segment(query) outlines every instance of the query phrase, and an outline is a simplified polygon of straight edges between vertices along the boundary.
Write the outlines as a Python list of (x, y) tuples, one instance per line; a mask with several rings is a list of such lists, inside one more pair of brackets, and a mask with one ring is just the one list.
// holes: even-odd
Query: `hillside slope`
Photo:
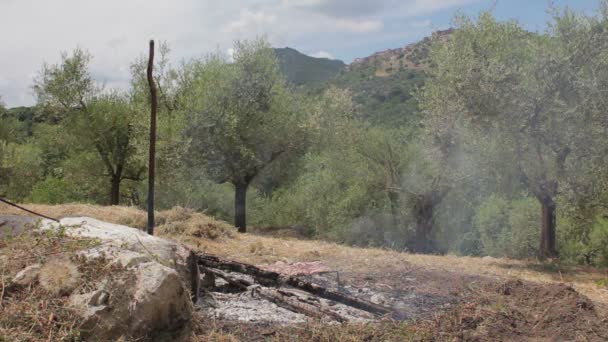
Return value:
[(332, 60), (325, 58), (316, 58), (303, 54), (292, 48), (287, 47), (285, 48), (278, 48), (274, 49), (280, 64), (281, 71), (284, 73), (288, 81), (296, 85), (308, 85), (308, 86), (321, 84), (333, 78), (337, 75), (346, 67), (345, 63), (339, 60)]
[(431, 36), (401, 48), (391, 49), (375, 53), (370, 56), (356, 59), (337, 77), (329, 83), (337, 86), (350, 89), (356, 102), (360, 105), (360, 113), (361, 117), (377, 125), (387, 125), (392, 127), (403, 125), (416, 125), (418, 121), (418, 107), (414, 95), (415, 91), (423, 85), (428, 76), (426, 72), (430, 66), (429, 54), (433, 42), (448, 39), (453, 30), (437, 31)]
[(349, 66), (340, 61), (317, 58), (305, 55), (291, 48), (275, 49), (283, 72), (288, 81), (296, 85), (305, 87), (314, 93), (319, 93), (332, 86), (351, 90), (354, 99), (359, 105), (359, 113), (360, 117), (377, 125), (397, 126), (406, 125), (416, 125), (419, 118), (416, 117), (418, 110), (414, 95), (415, 91), (424, 84), (427, 77), (426, 71), (430, 66), (429, 55), (431, 46), (434, 41), (448, 39), (453, 30), (437, 31), (431, 36), (401, 48), (391, 49), (375, 53), (367, 57), (355, 59)]

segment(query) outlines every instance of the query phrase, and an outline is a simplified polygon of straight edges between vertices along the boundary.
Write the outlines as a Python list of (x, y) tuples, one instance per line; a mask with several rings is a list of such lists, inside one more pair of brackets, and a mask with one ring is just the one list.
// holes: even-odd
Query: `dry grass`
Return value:
[[(102, 273), (99, 268), (77, 261), (67, 261), (75, 256), (76, 252), (96, 245), (97, 241), (67, 237), (62, 231), (38, 233), (30, 230), (17, 235), (0, 239), (0, 255), (2, 259), (0, 266), (0, 341), (35, 341), (78, 340), (80, 333), (78, 329), (79, 318), (67, 304), (67, 292), (86, 286), (88, 280), (95, 281)], [(35, 263), (42, 264), (40, 282), (36, 281), (24, 286), (12, 285), (10, 280), (19, 271)], [(74, 274), (84, 275), (78, 282), (74, 282)], [(57, 259), (63, 260), (58, 264)], [(65, 266), (69, 268), (66, 273)]]
[(236, 234), (236, 229), (225, 222), (216, 220), (210, 217), (187, 208), (176, 207), (169, 210), (159, 212), (157, 221), (158, 225), (158, 233), (161, 235), (170, 236), (182, 240), (187, 238), (194, 239), (198, 238), (213, 239), (211, 240), (227, 237), (234, 237)]
[(80, 274), (78, 270), (77, 265), (68, 259), (63, 258), (53, 259), (43, 265), (40, 271), (39, 281), (41, 286), (53, 296), (64, 295), (69, 295), (78, 285), (80, 278)]
[(255, 341), (281, 342), (286, 341), (311, 341), (328, 342), (339, 341), (348, 342), (371, 341), (413, 341), (430, 340), (427, 331), (409, 323), (385, 321), (377, 323), (361, 324), (328, 325), (317, 322), (305, 324), (288, 326), (271, 326), (241, 325), (237, 323), (213, 320), (208, 320), (198, 325), (199, 329), (191, 340), (193, 342), (222, 342)]
[[(180, 239), (197, 238), (215, 239), (234, 236), (237, 230), (231, 225), (190, 209), (178, 207), (168, 210), (156, 212), (157, 234)], [(26, 204), (25, 207), (41, 214), (56, 218), (83, 216), (91, 217), (108, 222), (142, 229), (146, 229), (147, 213), (139, 208), (122, 206), (104, 206), (84, 204), (43, 205), (36, 204)], [(32, 216), (18, 209), (0, 203), (0, 215), (25, 215)]]

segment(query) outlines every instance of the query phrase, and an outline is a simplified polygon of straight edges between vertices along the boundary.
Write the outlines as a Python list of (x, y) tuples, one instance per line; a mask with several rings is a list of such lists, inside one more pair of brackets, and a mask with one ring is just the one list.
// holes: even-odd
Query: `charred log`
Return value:
[[(279, 273), (263, 270), (253, 265), (222, 259), (216, 256), (204, 254), (199, 254), (199, 265), (203, 266), (206, 270), (213, 269), (241, 273), (252, 277), (258, 284), (269, 287), (289, 286), (312, 294), (319, 297), (353, 307), (379, 316), (384, 315), (391, 314), (392, 310), (380, 305), (335, 291), (326, 288), (303, 280), (296, 277), (280, 275)], [(239, 284), (232, 284), (242, 287), (246, 287), (254, 284), (232, 279), (241, 283)]]
[(272, 302), (288, 310), (304, 314), (304, 315), (317, 318), (329, 317), (339, 322), (347, 322), (347, 319), (334, 312), (319, 302), (307, 301), (293, 293), (287, 291), (268, 288), (257, 285), (252, 281), (241, 276), (230, 274), (218, 269), (203, 267), (203, 272), (212, 274), (225, 280), (232, 285), (252, 291), (252, 294), (256, 294), (263, 298)]

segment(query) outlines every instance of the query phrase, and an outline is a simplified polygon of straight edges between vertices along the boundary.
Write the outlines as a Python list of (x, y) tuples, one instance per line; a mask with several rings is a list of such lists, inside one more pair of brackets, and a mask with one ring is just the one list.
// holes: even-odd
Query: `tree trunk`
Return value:
[(416, 216), (415, 223), (416, 223), (415, 230), (414, 244), (412, 248), (413, 252), (420, 253), (426, 253), (430, 252), (430, 234), (432, 230), (433, 226), (433, 213), (434, 205), (430, 203), (423, 199), (418, 205), (416, 212)]
[(556, 240), (556, 205), (552, 198), (548, 197), (541, 201), (541, 232), (540, 243), (539, 258), (542, 260), (557, 257)]
[(399, 204), (399, 195), (397, 192), (389, 191), (388, 194), (389, 199), (391, 207), (391, 213), (394, 226), (394, 228), (398, 228), (400, 227), (400, 223)]
[(234, 219), (235, 225), (240, 233), (246, 233), (246, 195), (249, 183), (244, 182), (234, 183), (235, 189), (235, 206)]
[(110, 205), (117, 205), (119, 204), (120, 194), (120, 185), (121, 181), (120, 177), (112, 176), (111, 181)]
[(449, 191), (451, 187), (441, 187), (426, 193), (415, 197), (414, 213), (415, 219), (415, 234), (412, 247), (412, 251), (419, 253), (429, 253), (433, 251), (433, 247), (430, 239), (434, 224), (434, 210), (436, 206), (440, 204)]

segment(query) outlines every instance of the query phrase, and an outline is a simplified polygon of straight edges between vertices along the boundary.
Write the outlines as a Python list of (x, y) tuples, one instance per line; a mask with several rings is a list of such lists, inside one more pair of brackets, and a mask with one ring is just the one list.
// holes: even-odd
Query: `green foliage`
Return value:
[(540, 210), (538, 202), (535, 198), (526, 197), (512, 201), (509, 216), (509, 225), (511, 229), (510, 249), (509, 256), (513, 258), (535, 258), (538, 254), (538, 227), (539, 223), (538, 216)]
[(502, 256), (506, 255), (506, 243), (509, 238), (510, 228), (508, 222), (508, 204), (507, 200), (492, 195), (484, 204), (479, 207), (475, 216), (474, 222), (477, 229), (480, 233), (480, 239), (482, 243), (484, 253), (493, 256)]
[(71, 203), (83, 200), (78, 194), (74, 184), (64, 179), (49, 177), (42, 181), (35, 184), (29, 196), (29, 200), (35, 203), (54, 204)]
[(563, 237), (560, 245), (562, 252), (561, 256), (564, 261), (577, 264), (585, 264), (603, 267), (608, 266), (608, 219), (601, 215), (596, 215), (589, 225), (581, 225), (580, 221), (572, 218), (566, 218), (560, 228), (563, 232)]
[[(367, 167), (365, 160), (351, 150), (332, 153), (326, 152), (319, 155), (306, 155), (304, 166), (297, 180), (290, 186), (277, 190), (268, 204), (266, 213), (271, 216), (266, 220), (277, 225), (292, 225), (296, 224), (304, 226), (310, 233), (335, 239), (348, 239), (353, 242), (353, 238), (348, 238), (350, 226), (355, 220), (355, 218), (370, 215), (386, 202), (385, 196), (380, 192), (376, 192), (370, 191), (374, 184), (373, 175)], [(362, 245), (370, 242), (365, 240), (358, 240)]]
[(77, 47), (70, 56), (66, 53), (62, 53), (61, 58), (61, 63), (54, 65), (44, 64), (38, 76), (35, 80), (34, 89), (39, 102), (51, 107), (65, 109), (84, 108), (96, 91), (96, 86), (88, 70), (88, 65), (92, 58), (88, 52)]
[(205, 60), (192, 62), (189, 67), (188, 82), (192, 86), (187, 93), (188, 98), (186, 110), (189, 114), (189, 126), (186, 132), (190, 138), (193, 156), (203, 160), (209, 175), (220, 182), (249, 183), (264, 168), (279, 158), (284, 158), (305, 146), (305, 133), (302, 129), (303, 115), (300, 99), (288, 89), (279, 71), (278, 64), (273, 51), (264, 40), (248, 42), (240, 42), (235, 45), (234, 63), (229, 63), (220, 55), (211, 56)]
[(535, 258), (538, 253), (538, 210), (538, 203), (532, 198), (523, 198), (512, 200), (493, 195), (477, 208), (474, 220), (475, 227), (478, 232), (484, 254), (497, 257), (526, 258)]
[[(568, 12), (557, 18), (554, 30), (546, 35), (532, 34), (514, 22), (498, 22), (488, 13), (481, 14), (477, 20), (458, 18), (458, 28), (447, 42), (435, 45), (431, 54), (435, 67), (419, 98), (427, 119), (430, 133), (440, 139), (452, 138), (454, 132), (466, 132), (462, 136), (479, 162), (489, 174), (494, 174), (504, 185), (517, 183), (547, 208), (553, 207), (561, 189), (570, 186), (585, 189), (593, 183), (593, 177), (579, 177), (598, 169), (597, 159), (604, 154), (603, 132), (606, 124), (598, 118), (606, 104), (596, 102), (600, 97), (596, 89), (588, 89), (589, 84), (603, 84), (597, 77), (604, 77), (589, 71), (589, 67), (603, 70), (606, 61), (598, 47), (605, 38), (597, 34), (605, 30), (608, 20), (575, 16)], [(541, 257), (555, 255), (550, 239), (545, 239)], [(543, 211), (545, 222), (555, 222), (550, 211)], [(596, 96), (588, 97), (589, 92), (596, 92)], [(554, 231), (554, 225), (550, 225), (548, 231)]]
[[(68, 133), (70, 153), (81, 153), (94, 152), (98, 159), (87, 166), (87, 174), (109, 178), (110, 192), (110, 204), (118, 204), (120, 196), (120, 183), (125, 179), (138, 181), (143, 179), (144, 165), (144, 156), (137, 151), (141, 144), (140, 139), (144, 133), (139, 108), (130, 101), (128, 96), (115, 91), (102, 92), (95, 84), (88, 69), (88, 65), (92, 57), (89, 53), (78, 48), (70, 54), (62, 54), (62, 61), (55, 65), (44, 65), (35, 83), (34, 89), (41, 105), (63, 111), (63, 124), (60, 129)], [(61, 160), (66, 154), (58, 156)]]
[(35, 184), (42, 179), (43, 174), (40, 167), (41, 151), (35, 145), (29, 144), (18, 144), (10, 143), (8, 144), (0, 145), (3, 151), (0, 161), (0, 169), (3, 173), (0, 183), (0, 194), (16, 201), (20, 201), (26, 198)]

